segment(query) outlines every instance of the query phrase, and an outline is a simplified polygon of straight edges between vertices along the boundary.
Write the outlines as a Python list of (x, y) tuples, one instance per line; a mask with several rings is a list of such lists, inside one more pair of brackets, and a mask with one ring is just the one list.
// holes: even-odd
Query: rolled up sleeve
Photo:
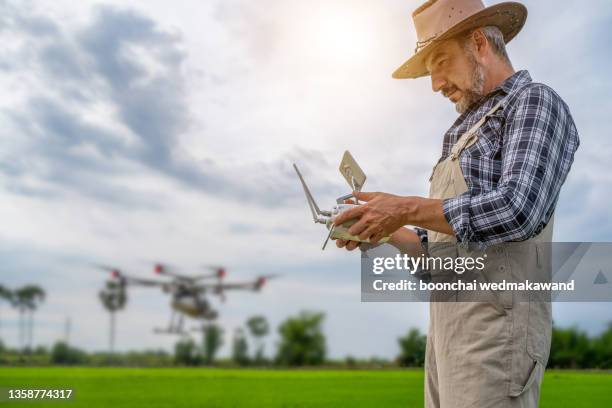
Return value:
[(458, 196), (444, 200), (443, 211), (459, 242), (476, 242), (491, 244), (507, 241), (521, 241), (532, 237), (551, 214), (573, 161), (573, 156), (579, 145), (578, 134), (568, 108), (558, 95), (550, 88), (541, 84), (533, 84), (521, 93), (507, 114), (503, 130), (501, 156), (501, 176), (495, 189), (472, 195), (469, 191)]

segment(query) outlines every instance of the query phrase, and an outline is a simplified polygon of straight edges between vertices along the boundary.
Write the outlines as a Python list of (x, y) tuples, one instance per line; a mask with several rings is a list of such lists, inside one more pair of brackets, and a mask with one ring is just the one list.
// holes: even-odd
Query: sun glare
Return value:
[(375, 32), (366, 15), (350, 9), (338, 10), (323, 9), (312, 17), (312, 53), (324, 59), (349, 63), (367, 58), (374, 42)]

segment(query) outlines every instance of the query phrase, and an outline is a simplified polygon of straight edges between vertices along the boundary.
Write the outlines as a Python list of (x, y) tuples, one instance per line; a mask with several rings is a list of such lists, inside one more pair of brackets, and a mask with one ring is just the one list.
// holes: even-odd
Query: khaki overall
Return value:
[[(490, 292), (490, 301), (468, 301), (462, 292), (445, 293), (446, 299), (432, 297), (425, 366), (425, 406), (429, 408), (496, 407), (537, 407), (542, 378), (549, 355), (552, 323), (550, 302), (537, 300), (530, 294), (522, 295), (508, 291)], [(467, 281), (474, 279), (492, 281), (530, 279), (534, 272), (543, 271), (550, 267), (550, 258), (543, 249), (552, 239), (553, 218), (538, 236), (521, 243), (505, 243), (487, 248), (485, 269), (471, 276), (462, 275), (460, 279)], [(459, 162), (459, 157), (465, 148), (477, 141), (477, 129), (501, 107), (501, 101), (456, 142), (448, 157), (436, 165), (431, 177), (430, 198), (444, 199), (454, 197), (468, 190)], [(428, 231), (430, 256), (439, 256), (445, 249), (437, 247), (438, 242), (455, 256), (474, 256), (469, 250), (455, 244), (455, 237), (432, 231)], [(432, 271), (432, 281), (437, 278)], [(432, 248), (439, 253), (432, 255)]]

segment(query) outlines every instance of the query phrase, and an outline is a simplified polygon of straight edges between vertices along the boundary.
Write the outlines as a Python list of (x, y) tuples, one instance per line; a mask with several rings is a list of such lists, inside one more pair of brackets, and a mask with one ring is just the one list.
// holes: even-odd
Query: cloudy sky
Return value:
[[(143, 1), (0, 1), (0, 141), (0, 283), (14, 287), (35, 281), (46, 289), (49, 296), (37, 315), (36, 341), (48, 345), (63, 335), (64, 320), (72, 319), (72, 343), (92, 351), (107, 347), (108, 318), (96, 297), (105, 277), (91, 266), (94, 262), (116, 265), (139, 276), (148, 276), (152, 261), (170, 262), (194, 274), (202, 264), (227, 264), (230, 279), (247, 279), (263, 273), (283, 273), (260, 294), (233, 293), (220, 307), (221, 323), (229, 334), (251, 314), (266, 314), (274, 327), (287, 316), (302, 310), (321, 310), (327, 312), (326, 327), (330, 356), (395, 356), (397, 337), (411, 327), (427, 328), (427, 304), (360, 304), (359, 255), (330, 249), (322, 253), (319, 248), (326, 232), (312, 222), (290, 163), (298, 161), (322, 207), (348, 191), (336, 168), (344, 150), (349, 148), (370, 177), (365, 189), (409, 195), (426, 195), (428, 171), (439, 156), (441, 137), (456, 117), (453, 106), (432, 91), (429, 79), (396, 81), (390, 73), (411, 55), (416, 40), (409, 15), (422, 1), (295, 0)], [(609, 120), (612, 110), (610, 69), (612, 2), (525, 1), (530, 14), (523, 32), (508, 46), (515, 69), (528, 69), (535, 80), (552, 86), (569, 105), (581, 135), (581, 146), (557, 207), (555, 241), (612, 241), (612, 228)], [(132, 292), (128, 309), (119, 315), (118, 348), (170, 347), (175, 339), (152, 335), (151, 328), (168, 323), (167, 299), (160, 293), (139, 288)], [(555, 321), (561, 325), (576, 325), (596, 334), (612, 317), (606, 304), (556, 304)], [(1, 303), (2, 339), (13, 346), (17, 343), (16, 313)]]

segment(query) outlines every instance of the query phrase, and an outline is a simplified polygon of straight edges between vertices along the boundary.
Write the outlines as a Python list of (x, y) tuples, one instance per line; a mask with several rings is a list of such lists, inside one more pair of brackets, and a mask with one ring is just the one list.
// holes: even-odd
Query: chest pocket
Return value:
[(486, 161), (497, 160), (501, 160), (501, 149), (503, 144), (502, 135), (503, 134), (504, 118), (502, 113), (499, 111), (489, 116), (489, 117), (485, 122), (477, 131), (477, 137), (474, 142), (468, 145), (464, 151), (464, 154), (475, 159), (480, 158)]

